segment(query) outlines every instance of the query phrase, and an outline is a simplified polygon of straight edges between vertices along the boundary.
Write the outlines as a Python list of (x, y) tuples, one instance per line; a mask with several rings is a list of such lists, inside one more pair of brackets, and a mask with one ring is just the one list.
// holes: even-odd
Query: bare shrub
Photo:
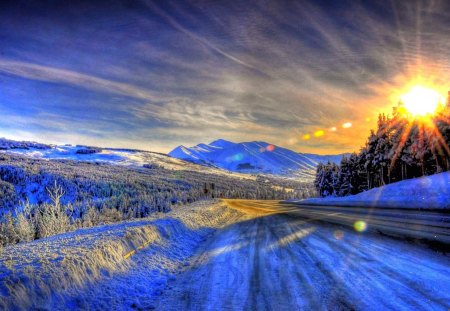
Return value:
[(33, 218), (27, 218), (27, 216), (23, 213), (18, 213), (15, 220), (15, 227), (16, 233), (18, 240), (18, 242), (29, 242), (35, 239), (35, 237), (36, 227), (35, 229)]
[(72, 229), (70, 218), (66, 209), (61, 203), (61, 199), (65, 193), (61, 186), (58, 185), (56, 181), (52, 188), (47, 188), (48, 194), (51, 200), (51, 204), (44, 204), (39, 206), (37, 214), (37, 237), (42, 238), (61, 233), (69, 231)]

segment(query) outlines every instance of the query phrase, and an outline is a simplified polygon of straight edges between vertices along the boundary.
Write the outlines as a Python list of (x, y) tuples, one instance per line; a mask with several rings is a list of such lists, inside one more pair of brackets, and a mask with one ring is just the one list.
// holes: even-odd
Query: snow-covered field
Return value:
[[(225, 207), (220, 203), (213, 203), (207, 201), (177, 208), (170, 213), (153, 215), (146, 219), (80, 230), (24, 244), (7, 247), (0, 252), (0, 309), (19, 309), (26, 310), (31, 308), (66, 309), (95, 309), (99, 310), (128, 309), (134, 304), (143, 307), (149, 307), (148, 303), (154, 295), (158, 295), (169, 279), (174, 277), (180, 268), (186, 267), (198, 244), (216, 229), (239, 217), (241, 213)], [(121, 296), (117, 297), (119, 291)]]
[(440, 173), (440, 174), (402, 181), (377, 188), (352, 196), (340, 197), (335, 197), (315, 198), (298, 201), (298, 203), (305, 204), (324, 205), (347, 206), (381, 207), (394, 208), (422, 208), (445, 209), (450, 209), (450, 172)]

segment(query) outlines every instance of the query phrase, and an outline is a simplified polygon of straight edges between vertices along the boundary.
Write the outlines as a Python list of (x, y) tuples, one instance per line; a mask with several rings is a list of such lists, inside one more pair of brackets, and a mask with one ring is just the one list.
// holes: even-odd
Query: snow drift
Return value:
[[(54, 308), (61, 303), (65, 304), (68, 296), (87, 289), (97, 281), (107, 278), (111, 275), (126, 271), (133, 265), (132, 255), (143, 249), (157, 248), (165, 245), (167, 252), (159, 255), (166, 259), (162, 262), (147, 262), (151, 267), (167, 272), (171, 266), (183, 265), (188, 257), (192, 255), (197, 245), (216, 228), (226, 224), (240, 215), (237, 211), (227, 208), (220, 203), (200, 202), (189, 206), (180, 207), (167, 214), (154, 215), (144, 220), (131, 221), (110, 225), (78, 230), (29, 243), (6, 247), (0, 254), (0, 309), (17, 309)], [(174, 243), (184, 249), (184, 257), (171, 252)]]
[(299, 201), (302, 204), (326, 205), (349, 206), (383, 207), (392, 208), (418, 208), (441, 209), (450, 209), (450, 172), (446, 172), (439, 174), (398, 182), (381, 187), (372, 189), (368, 191), (355, 195), (343, 197), (336, 197), (316, 198)]

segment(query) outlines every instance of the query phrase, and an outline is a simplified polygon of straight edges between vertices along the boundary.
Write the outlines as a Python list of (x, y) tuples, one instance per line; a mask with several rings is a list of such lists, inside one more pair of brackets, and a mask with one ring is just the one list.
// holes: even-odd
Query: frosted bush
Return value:
[(18, 202), (14, 186), (13, 184), (6, 182), (0, 179), (0, 208), (6, 209), (14, 207)]
[(22, 213), (18, 213), (15, 220), (15, 229), (18, 240), (18, 242), (27, 242), (31, 241), (35, 239), (36, 230), (33, 219), (32, 218), (28, 218)]
[(49, 204), (44, 204), (38, 209), (39, 213), (37, 224), (37, 234), (39, 238), (42, 238), (65, 232), (70, 231), (71, 229), (71, 225), (70, 218), (65, 214), (63, 209), (58, 209), (54, 206)]
[(123, 218), (124, 218), (122, 213), (116, 209), (105, 208), (101, 210), (99, 219), (101, 224), (116, 222), (123, 220)]
[(46, 204), (42, 205), (37, 209), (38, 213), (37, 230), (38, 237), (42, 238), (61, 233), (69, 231), (72, 228), (70, 219), (66, 209), (61, 203), (61, 199), (65, 193), (61, 186), (60, 186), (55, 182), (53, 188), (47, 188), (48, 194), (52, 202), (51, 204)]
[(16, 232), (14, 224), (14, 218), (11, 212), (9, 212), (2, 218), (4, 218), (2, 222), (0, 224), (0, 243), (3, 247), (4, 246), (17, 243), (19, 241)]

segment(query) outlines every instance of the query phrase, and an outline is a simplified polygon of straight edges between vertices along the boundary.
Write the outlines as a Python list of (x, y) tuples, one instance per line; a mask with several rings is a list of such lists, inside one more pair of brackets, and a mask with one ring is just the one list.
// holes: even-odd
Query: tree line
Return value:
[(142, 167), (129, 167), (102, 163), (67, 160), (43, 160), (12, 154), (0, 153), (0, 247), (21, 242), (25, 242), (80, 228), (87, 227), (130, 219), (146, 217), (155, 212), (169, 212), (173, 206), (187, 204), (199, 200), (215, 198), (274, 199), (280, 200), (301, 197), (308, 197), (314, 195), (314, 189), (307, 183), (278, 179), (271, 181), (258, 177), (245, 179), (226, 174), (215, 174), (198, 171), (176, 170), (167, 169), (157, 163), (146, 164)]
[(435, 114), (422, 117), (415, 117), (408, 113), (401, 101), (394, 109), (391, 117), (381, 113), (378, 118), (377, 131), (371, 130), (365, 146), (358, 152), (342, 158), (340, 165), (331, 162), (318, 164), (314, 184), (319, 196), (344, 196), (356, 194), (370, 189), (406, 179), (430, 175), (450, 170), (450, 95), (447, 104), (439, 109)]

